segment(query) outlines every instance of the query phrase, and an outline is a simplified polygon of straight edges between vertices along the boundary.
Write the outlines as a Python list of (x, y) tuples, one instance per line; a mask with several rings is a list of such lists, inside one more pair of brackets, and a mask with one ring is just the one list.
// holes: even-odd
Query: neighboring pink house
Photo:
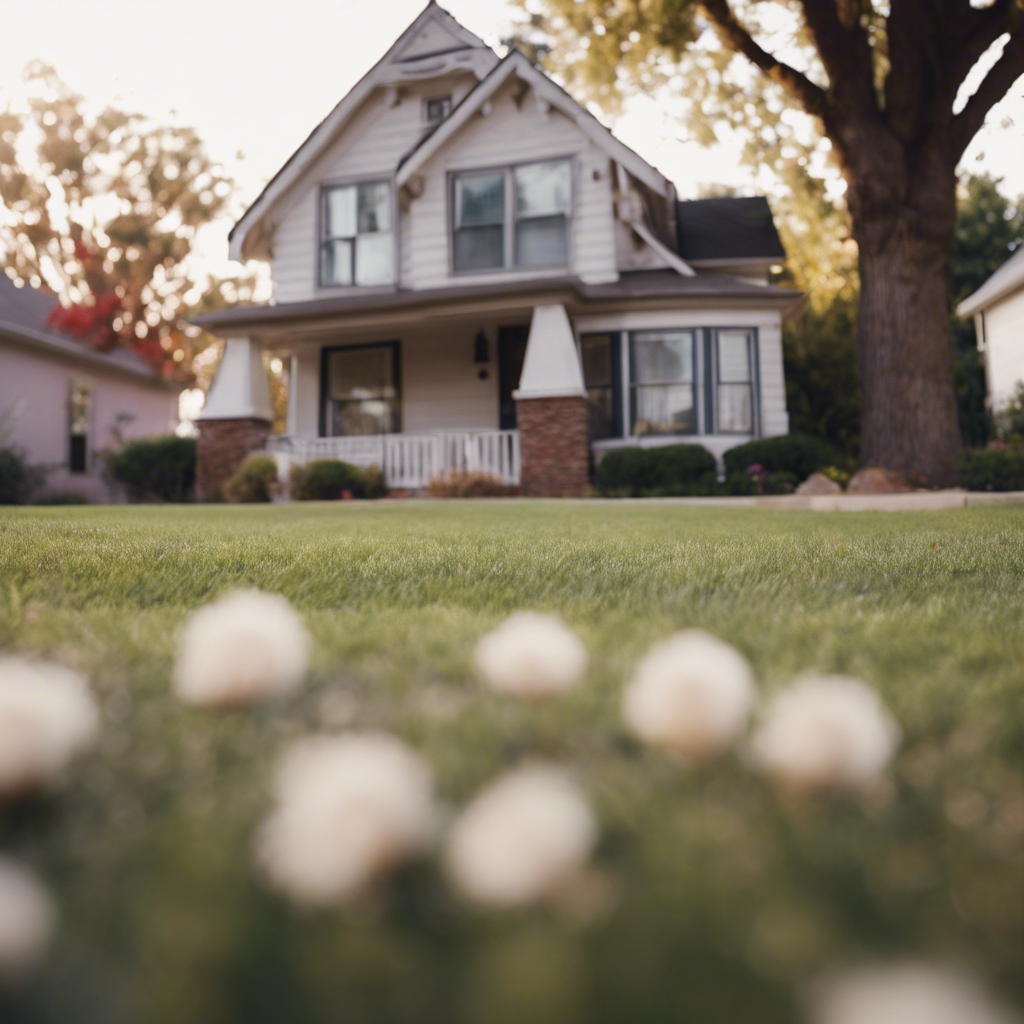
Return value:
[(0, 446), (18, 448), (30, 464), (47, 470), (43, 492), (71, 491), (98, 502), (117, 498), (103, 478), (102, 454), (131, 439), (166, 435), (177, 426), (180, 385), (161, 379), (138, 355), (125, 349), (109, 352), (95, 352), (74, 338), (49, 328), (48, 320), (57, 300), (50, 294), (17, 285), (0, 272)]

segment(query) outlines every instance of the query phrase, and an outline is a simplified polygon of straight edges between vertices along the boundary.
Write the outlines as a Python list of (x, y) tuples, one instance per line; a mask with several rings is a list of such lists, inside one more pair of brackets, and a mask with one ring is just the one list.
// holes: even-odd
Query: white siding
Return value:
[(1012, 399), (1019, 383), (1024, 382), (1024, 287), (985, 310), (983, 314), (984, 351), (989, 400), (993, 409), (997, 411)]
[(574, 202), (570, 244), (570, 267), (553, 270), (553, 274), (573, 273), (590, 282), (617, 280), (609, 160), (570, 119), (554, 109), (543, 113), (531, 92), (517, 105), (512, 94), (518, 83), (513, 82), (492, 99), (490, 114), (477, 116), (423, 168), (424, 193), (410, 203), (403, 255), (403, 284), (414, 289), (441, 287), (454, 282), (465, 284), (539, 276), (537, 271), (509, 271), (451, 277), (449, 270), (450, 211), (447, 192), (449, 172), (566, 156), (575, 157)]

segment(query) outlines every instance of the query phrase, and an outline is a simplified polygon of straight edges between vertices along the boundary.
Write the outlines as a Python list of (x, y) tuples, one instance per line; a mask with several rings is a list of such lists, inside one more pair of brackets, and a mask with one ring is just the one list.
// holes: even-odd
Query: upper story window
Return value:
[(424, 102), (424, 120), (429, 125), (437, 125), (448, 117), (452, 109), (452, 99), (450, 95), (427, 98)]
[(514, 268), (564, 267), (568, 262), (568, 231), (571, 208), (571, 159), (561, 159), (493, 170), (458, 173), (453, 181), (453, 269), (458, 272)]
[(319, 276), (321, 285), (386, 285), (394, 282), (394, 243), (392, 229), (392, 199), (390, 182), (383, 180), (323, 188), (322, 194), (321, 233)]

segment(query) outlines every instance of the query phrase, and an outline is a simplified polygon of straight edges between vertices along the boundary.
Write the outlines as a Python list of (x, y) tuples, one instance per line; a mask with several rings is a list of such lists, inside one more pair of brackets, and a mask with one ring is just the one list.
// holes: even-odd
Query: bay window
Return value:
[(719, 433), (751, 434), (753, 430), (754, 408), (752, 361), (752, 332), (748, 330), (722, 330), (715, 331), (715, 363), (716, 375), (714, 408), (715, 430)]
[(387, 343), (324, 349), (322, 357), (322, 436), (368, 435), (399, 432), (400, 408), (399, 379), (399, 347), (397, 343)]
[(568, 158), (483, 171), (461, 172), (453, 176), (452, 268), (457, 272), (528, 268), (560, 267), (569, 264), (569, 223), (572, 193), (572, 163)]
[(634, 435), (663, 434), (690, 434), (696, 432), (696, 332), (692, 330), (634, 331), (630, 337), (630, 364), (632, 431)]
[(320, 285), (385, 285), (394, 283), (394, 239), (392, 227), (392, 199), (390, 182), (381, 180), (323, 188), (321, 195), (321, 238), (319, 268)]
[(621, 433), (621, 404), (619, 380), (620, 350), (618, 333), (584, 334), (580, 340), (580, 353), (588, 406), (589, 432), (592, 440), (614, 437)]

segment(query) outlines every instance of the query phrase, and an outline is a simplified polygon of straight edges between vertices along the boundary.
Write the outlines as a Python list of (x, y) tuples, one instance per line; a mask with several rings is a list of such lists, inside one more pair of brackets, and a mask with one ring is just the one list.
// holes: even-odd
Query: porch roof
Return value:
[(663, 306), (678, 301), (705, 300), (731, 300), (746, 306), (791, 307), (803, 297), (801, 291), (749, 282), (719, 274), (699, 273), (686, 278), (671, 270), (624, 272), (618, 281), (594, 284), (573, 276), (453, 286), (424, 290), (393, 289), (337, 295), (303, 301), (228, 308), (194, 317), (192, 323), (214, 332), (268, 328), (360, 313), (391, 312), (432, 306), (442, 308), (476, 301), (503, 299), (550, 302), (560, 300), (578, 310), (609, 305), (636, 304), (641, 307), (654, 304)]

